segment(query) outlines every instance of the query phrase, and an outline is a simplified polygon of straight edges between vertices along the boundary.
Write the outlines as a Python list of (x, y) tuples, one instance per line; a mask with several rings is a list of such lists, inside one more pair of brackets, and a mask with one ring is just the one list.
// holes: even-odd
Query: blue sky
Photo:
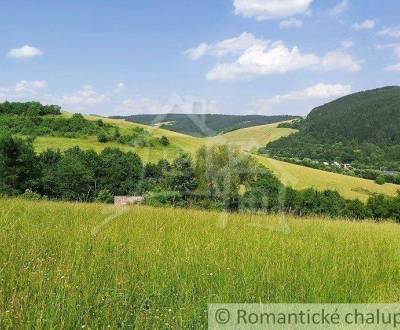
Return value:
[(228, 0), (142, 0), (28, 1), (0, 1), (0, 27), (2, 31), (0, 49), (0, 100), (38, 100), (42, 102), (60, 104), (65, 110), (108, 115), (177, 111), (190, 112), (281, 114), (306, 114), (315, 106), (352, 92), (388, 85), (400, 85), (400, 2), (396, 0)]

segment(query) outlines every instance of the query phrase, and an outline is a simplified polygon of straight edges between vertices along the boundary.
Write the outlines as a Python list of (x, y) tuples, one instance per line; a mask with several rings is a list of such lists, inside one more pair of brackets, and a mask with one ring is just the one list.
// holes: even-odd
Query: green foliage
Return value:
[(165, 136), (163, 135), (159, 140), (161, 145), (166, 146), (168, 146), (170, 143), (169, 139)]
[(301, 122), (299, 132), (270, 143), (260, 151), (281, 159), (301, 160), (306, 166), (305, 159), (310, 159), (319, 162), (319, 167), (324, 162), (333, 163), (350, 164), (354, 169), (353, 173), (349, 173), (367, 178), (369, 170), (373, 170), (371, 179), (376, 179), (379, 175), (384, 175), (386, 181), (395, 182), (400, 171), (400, 114), (398, 110), (400, 106), (400, 87), (387, 87), (379, 89), (358, 93), (339, 99), (312, 110), (305, 120)]
[(194, 136), (199, 137), (213, 136), (219, 134), (242, 128), (250, 127), (260, 125), (270, 124), (297, 118), (296, 116), (272, 116), (250, 115), (241, 116), (237, 115), (205, 114), (165, 114), (161, 115), (134, 115), (125, 117), (117, 116), (111, 118), (124, 119), (133, 122), (149, 125), (156, 125), (161, 124), (161, 128)]
[(5, 102), (0, 104), (0, 115), (9, 114), (7, 115), (28, 116), (34, 116), (57, 115), (61, 115), (61, 107), (54, 105), (43, 105), (38, 102), (24, 102), (26, 103), (18, 102)]
[(173, 206), (178, 205), (182, 202), (183, 198), (180, 192), (176, 191), (163, 190), (149, 193), (145, 196), (145, 204), (150, 206), (154, 206), (156, 207), (169, 205)]
[(278, 128), (287, 128), (299, 130), (303, 128), (305, 121), (303, 118), (299, 118), (291, 121), (282, 123), (278, 125)]
[(100, 132), (97, 137), (98, 142), (102, 143), (106, 143), (110, 141), (110, 139), (108, 135), (104, 132)]
[(198, 189), (199, 193), (207, 198), (224, 203), (226, 210), (238, 210), (240, 203), (240, 186), (246, 184), (253, 179), (257, 171), (257, 167), (255, 161), (251, 159), (249, 155), (242, 153), (238, 150), (225, 145), (217, 145), (219, 146), (203, 147), (198, 150), (196, 158), (196, 175), (199, 184)]
[(103, 189), (99, 191), (96, 196), (95, 201), (101, 203), (105, 203), (109, 204), (113, 203), (114, 197), (111, 192), (107, 189)]
[(146, 203), (159, 206), (166, 205), (207, 208), (230, 211), (271, 212), (283, 212), (301, 216), (314, 215), (360, 219), (372, 217), (378, 220), (391, 218), (400, 221), (400, 195), (394, 198), (376, 194), (370, 197), (367, 204), (346, 200), (334, 191), (319, 191), (312, 189), (300, 191), (285, 187), (271, 172), (260, 166), (249, 156), (227, 146), (214, 146), (200, 149), (197, 155), (195, 165), (187, 154), (180, 155), (172, 164), (165, 160), (143, 166), (140, 157), (132, 152), (124, 153), (120, 149), (106, 148), (99, 154), (91, 150), (83, 151), (78, 146), (63, 152), (48, 150), (39, 155), (34, 154), (31, 140), (24, 140), (7, 135), (0, 137), (0, 186), (2, 195), (21, 195), (25, 198), (39, 200), (43, 195), (53, 199), (87, 202), (95, 201), (109, 203), (117, 195), (131, 195), (146, 194)]
[(172, 191), (176, 191), (180, 193), (184, 198), (188, 198), (193, 192), (196, 188), (198, 183), (194, 173), (194, 170), (191, 158), (188, 154), (183, 154), (174, 160), (171, 166), (171, 168), (167, 175), (167, 179), (168, 185)]
[(119, 143), (128, 145), (134, 147), (155, 147), (155, 146), (160, 144), (160, 139), (154, 137), (150, 135), (150, 133), (146, 130), (140, 127), (134, 127), (129, 134), (121, 135), (115, 140)]
[(386, 184), (385, 183), (386, 181), (384, 176), (380, 175), (381, 176), (378, 176), (375, 180), (376, 183), (380, 185)]
[(41, 196), (40, 194), (33, 191), (29, 189), (26, 189), (24, 193), (21, 196), (21, 198), (28, 200), (38, 201), (46, 198)]
[(34, 151), (31, 141), (27, 141), (14, 137), (8, 134), (0, 135), (0, 192), (12, 195), (17, 194), (21, 194), (28, 189), (34, 189), (37, 185), (37, 179), (40, 175), (37, 157)]

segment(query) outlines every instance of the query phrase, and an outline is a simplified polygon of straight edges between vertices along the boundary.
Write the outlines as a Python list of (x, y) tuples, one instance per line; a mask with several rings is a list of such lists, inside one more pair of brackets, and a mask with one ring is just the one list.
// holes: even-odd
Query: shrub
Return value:
[(160, 144), (164, 146), (168, 146), (170, 143), (169, 139), (165, 136), (162, 136), (159, 140)]
[(146, 205), (155, 206), (172, 205), (176, 205), (180, 202), (182, 201), (182, 196), (179, 192), (175, 191), (160, 191), (156, 192), (152, 192), (146, 195), (145, 198), (145, 203)]
[(385, 177), (381, 175), (379, 176), (375, 179), (375, 182), (380, 185), (382, 185), (386, 183)]
[(24, 193), (20, 196), (24, 199), (31, 200), (40, 200), (44, 198), (38, 193), (31, 191), (33, 190), (27, 189), (26, 189)]
[(103, 189), (99, 191), (96, 196), (95, 201), (101, 203), (105, 203), (109, 204), (113, 203), (114, 198), (110, 191), (107, 189)]
[(98, 142), (102, 143), (106, 143), (110, 141), (109, 137), (108, 136), (105, 132), (102, 132), (98, 134), (97, 138)]

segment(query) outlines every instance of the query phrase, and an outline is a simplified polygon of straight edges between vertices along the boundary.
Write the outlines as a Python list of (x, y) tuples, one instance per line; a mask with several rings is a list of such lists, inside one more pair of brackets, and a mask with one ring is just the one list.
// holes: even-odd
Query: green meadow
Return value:
[(393, 223), (351, 222), (344, 220), (282, 217), (278, 215), (224, 214), (194, 210), (162, 209), (139, 206), (120, 208), (95, 204), (79, 204), (55, 202), (32, 202), (15, 199), (2, 199), (0, 203), (0, 328), (158, 328), (205, 328), (207, 324), (207, 304), (229, 302), (265, 303), (274, 302), (335, 302), (339, 303), (398, 302), (400, 298), (400, 227)]
[[(240, 129), (210, 138), (198, 138), (183, 134), (162, 129), (158, 127), (132, 123), (122, 120), (101, 118), (105, 122), (119, 127), (122, 133), (126, 133), (134, 127), (141, 127), (147, 130), (155, 137), (167, 136), (171, 143), (168, 147), (132, 147), (114, 142), (100, 143), (96, 137), (91, 137), (74, 139), (61, 137), (38, 137), (34, 143), (36, 150), (40, 152), (50, 148), (64, 150), (78, 145), (83, 149), (93, 149), (99, 152), (106, 147), (115, 147), (125, 151), (135, 151), (140, 155), (144, 162), (158, 162), (162, 157), (172, 161), (182, 152), (193, 154), (203, 145), (222, 144), (228, 144), (239, 148), (244, 152), (253, 152), (267, 143), (291, 134), (296, 130), (285, 128), (278, 128), (279, 123), (263, 125)], [(255, 155), (254, 156), (261, 164), (270, 169), (278, 176), (283, 183), (296, 189), (304, 189), (312, 187), (321, 191), (329, 189), (336, 190), (346, 198), (366, 201), (371, 194), (378, 193), (393, 196), (400, 190), (400, 186), (392, 184), (379, 185), (373, 181), (319, 170), (303, 166), (291, 164)], [(84, 116), (90, 120), (99, 120), (97, 116)], [(63, 116), (71, 116), (71, 113), (63, 113)]]

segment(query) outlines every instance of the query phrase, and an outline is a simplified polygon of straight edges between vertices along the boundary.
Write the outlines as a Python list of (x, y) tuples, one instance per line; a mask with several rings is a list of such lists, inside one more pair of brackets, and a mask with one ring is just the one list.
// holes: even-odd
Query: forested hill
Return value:
[(393, 175), (400, 179), (400, 87), (392, 86), (357, 93), (347, 96), (313, 109), (305, 120), (298, 121), (293, 123), (300, 131), (296, 133), (268, 144), (261, 152), (277, 158), (289, 161), (301, 162), (305, 165), (326, 169), (327, 164), (338, 167), (338, 163), (350, 173), (372, 179), (382, 175), (393, 182)]
[(304, 123), (304, 131), (311, 134), (322, 141), (330, 142), (345, 141), (353, 139), (360, 143), (369, 142), (380, 145), (400, 143), (400, 87), (386, 87), (357, 93), (339, 99), (314, 109), (308, 116)]
[(128, 121), (149, 125), (158, 125), (162, 128), (198, 137), (212, 136), (238, 129), (243, 128), (274, 123), (294, 119), (299, 117), (284, 115), (273, 116), (251, 115), (233, 115), (211, 114), (175, 114), (172, 113), (168, 114), (141, 115), (121, 116), (116, 116), (110, 117), (116, 119), (124, 119)]

